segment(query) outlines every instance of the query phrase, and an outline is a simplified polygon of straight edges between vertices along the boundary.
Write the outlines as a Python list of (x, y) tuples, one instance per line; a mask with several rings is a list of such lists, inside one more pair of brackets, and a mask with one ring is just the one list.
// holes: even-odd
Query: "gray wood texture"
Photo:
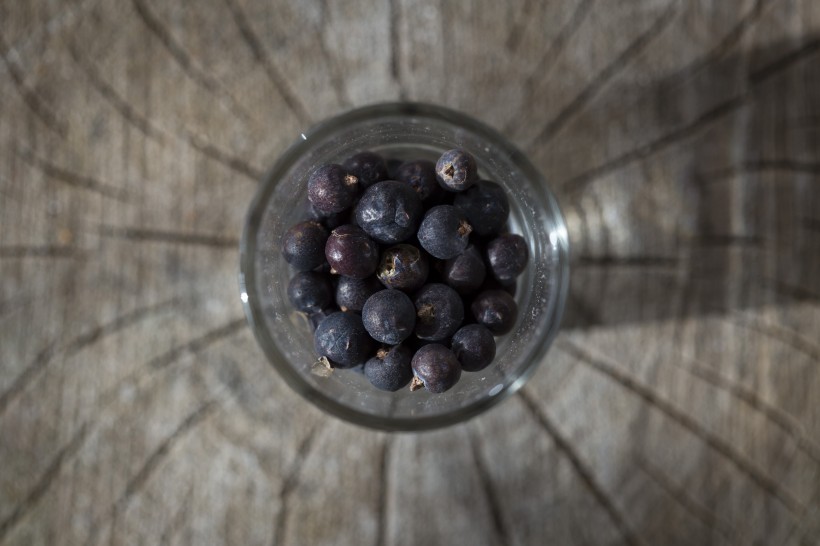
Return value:
[[(6, 0), (0, 4), (0, 544), (234, 544), (253, 545), (820, 544), (820, 3), (815, 0), (599, 0), (431, 2), (204, 0), (195, 2)], [(569, 218), (574, 255), (573, 282), (565, 326), (547, 360), (522, 392), (484, 416), (446, 430), (416, 435), (375, 433), (328, 418), (292, 393), (266, 363), (244, 321), (236, 286), (238, 240), (246, 207), (266, 166), (310, 123), (355, 106), (401, 98), (454, 106), (497, 127), (531, 156), (558, 194)]]

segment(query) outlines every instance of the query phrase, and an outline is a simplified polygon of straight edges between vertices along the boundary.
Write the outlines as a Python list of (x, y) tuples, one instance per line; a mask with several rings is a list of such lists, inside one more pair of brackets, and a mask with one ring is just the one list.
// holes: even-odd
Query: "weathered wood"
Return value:
[[(278, 2), (211, 0), (195, 3), (31, 0), (0, 3), (0, 544), (816, 544), (820, 533), (820, 81), (820, 4), (812, 0), (475, 2)], [(244, 322), (236, 288), (237, 244), (247, 204), (269, 163), (309, 124), (353, 106), (395, 99), (431, 101), (463, 110), (499, 128), (530, 155), (558, 192), (570, 225), (575, 265), (565, 328), (540, 370), (520, 394), (472, 422), (433, 433), (390, 436), (331, 420), (292, 393), (265, 362)]]

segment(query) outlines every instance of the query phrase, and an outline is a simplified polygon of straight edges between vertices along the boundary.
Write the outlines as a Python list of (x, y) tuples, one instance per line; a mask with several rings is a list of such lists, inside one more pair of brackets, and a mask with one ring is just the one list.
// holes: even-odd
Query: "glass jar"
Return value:
[[(249, 208), (241, 244), (240, 267), (240, 292), (248, 320), (268, 360), (292, 388), (316, 405), (334, 415), (357, 424), (387, 430), (423, 430), (456, 423), (483, 412), (519, 389), (544, 359), (559, 327), (569, 283), (567, 227), (556, 200), (544, 180), (525, 156), (496, 131), (463, 114), (437, 106), (408, 103), (372, 105), (351, 111), (317, 124), (280, 157), (267, 176)], [(462, 147), (476, 156), (480, 178), (492, 180), (504, 187), (510, 202), (510, 231), (522, 235), (529, 244), (530, 262), (519, 279), (515, 296), (519, 311), (516, 325), (510, 333), (496, 338), (497, 353), (492, 365), (479, 372), (464, 372), (454, 388), (441, 394), (403, 389), (397, 392), (384, 392), (372, 387), (364, 375), (347, 369), (318, 374), (311, 326), (306, 316), (292, 308), (287, 297), (287, 285), (292, 273), (281, 254), (281, 236), (291, 225), (308, 218), (307, 177), (314, 168), (325, 163), (340, 163), (358, 151), (371, 150), (387, 158), (436, 160), (444, 150)]]

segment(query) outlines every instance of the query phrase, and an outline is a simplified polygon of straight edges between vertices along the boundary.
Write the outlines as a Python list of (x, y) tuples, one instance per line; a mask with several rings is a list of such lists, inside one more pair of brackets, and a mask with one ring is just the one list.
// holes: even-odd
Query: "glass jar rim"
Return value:
[(240, 245), (239, 282), (240, 296), (248, 323), (267, 358), (294, 391), (326, 412), (355, 424), (385, 431), (420, 431), (443, 427), (464, 421), (481, 413), (512, 395), (526, 383), (538, 366), (532, 362), (511, 382), (492, 396), (477, 400), (441, 415), (410, 417), (378, 416), (361, 411), (341, 403), (312, 386), (288, 362), (263, 326), (263, 312), (256, 297), (256, 275), (254, 257), (256, 253), (256, 228), (260, 225), (271, 194), (284, 174), (317, 142), (322, 142), (339, 130), (360, 122), (392, 117), (427, 118), (445, 122), (465, 129), (494, 144), (500, 150), (517, 166), (528, 180), (536, 181), (559, 228), (555, 232), (555, 244), (562, 254), (557, 272), (560, 279), (553, 323), (535, 358), (542, 360), (559, 329), (569, 288), (569, 244), (565, 219), (554, 196), (542, 176), (523, 153), (495, 129), (467, 115), (442, 106), (413, 102), (390, 102), (364, 106), (333, 116), (310, 127), (283, 153), (266, 173), (248, 209)]

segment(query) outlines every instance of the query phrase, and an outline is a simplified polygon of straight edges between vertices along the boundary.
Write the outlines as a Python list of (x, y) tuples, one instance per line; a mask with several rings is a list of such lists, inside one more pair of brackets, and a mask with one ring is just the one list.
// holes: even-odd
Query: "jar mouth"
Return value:
[[(362, 426), (389, 431), (419, 431), (443, 427), (463, 421), (479, 414), (512, 395), (526, 383), (544, 357), (558, 330), (562, 318), (569, 286), (569, 244), (565, 220), (557, 202), (541, 175), (522, 152), (494, 129), (466, 115), (450, 109), (430, 104), (401, 102), (375, 104), (355, 109), (320, 122), (305, 131), (277, 160), (265, 176), (248, 209), (240, 245), (239, 282), (240, 296), (248, 322), (265, 355), (291, 388), (315, 405), (337, 417)], [(401, 416), (372, 414), (343, 403), (318, 389), (291, 365), (265, 324), (264, 311), (258, 291), (257, 274), (258, 232), (274, 191), (294, 165), (319, 142), (325, 142), (343, 129), (380, 118), (416, 118), (445, 123), (468, 132), (493, 145), (507, 157), (524, 179), (534, 183), (530, 190), (539, 193), (556, 227), (549, 232), (549, 241), (557, 253), (556, 260), (557, 266), (553, 269), (555, 292), (551, 297), (551, 315), (542, 319), (550, 321), (545, 337), (530, 349), (527, 363), (513, 380), (490, 390), (489, 395), (436, 415)]]

